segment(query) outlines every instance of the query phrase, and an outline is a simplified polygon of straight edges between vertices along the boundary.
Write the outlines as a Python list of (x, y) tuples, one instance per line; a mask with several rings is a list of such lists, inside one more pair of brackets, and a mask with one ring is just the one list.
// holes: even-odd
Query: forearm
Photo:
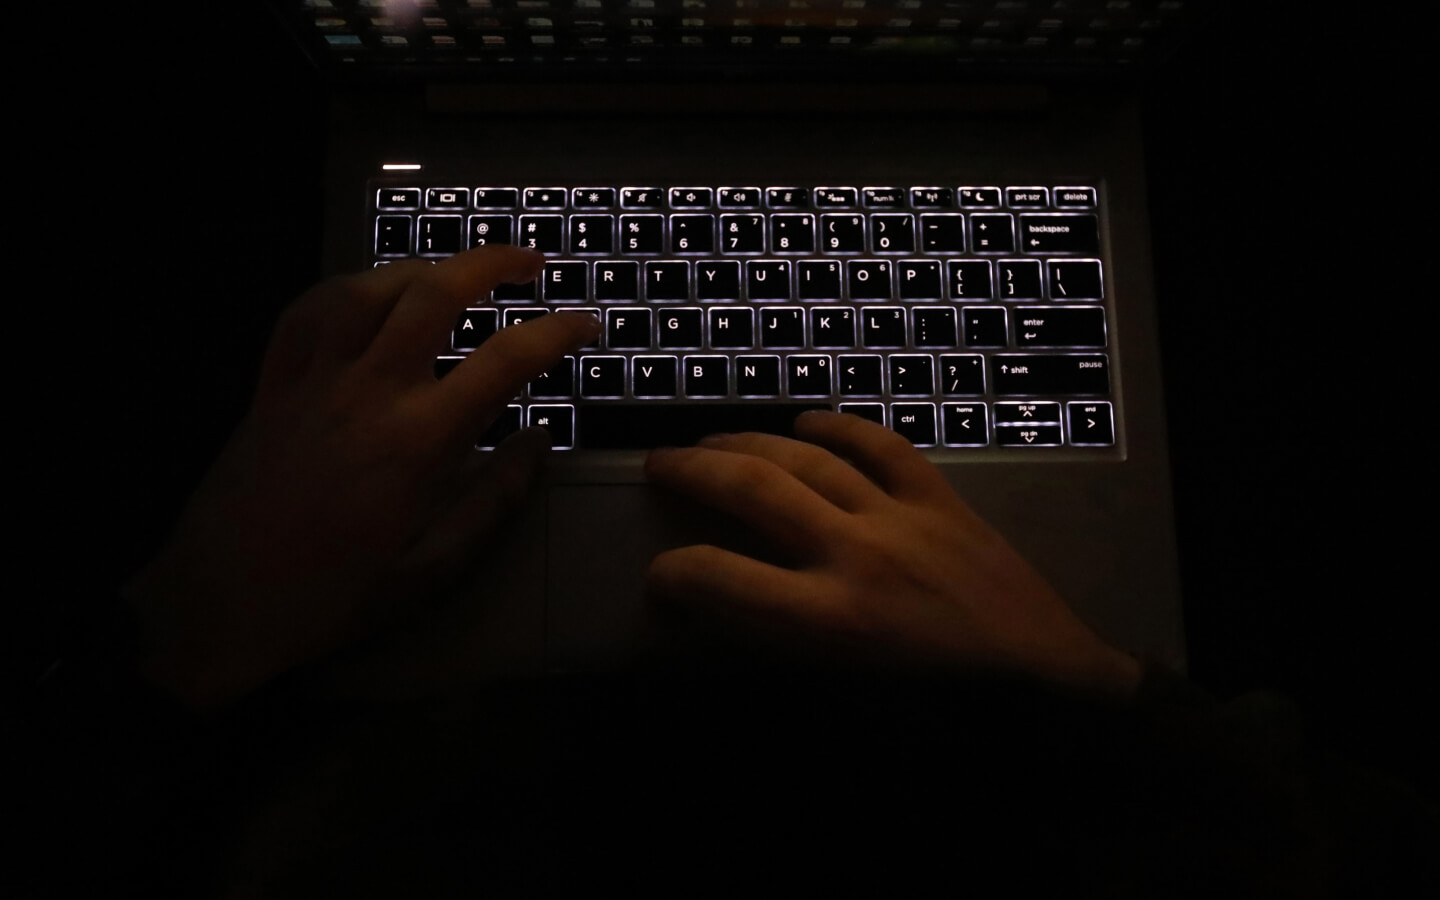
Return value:
[(28, 786), (42, 847), (29, 861), (36, 866), (34, 879), (41, 892), (62, 896), (88, 886), (109, 893), (164, 887), (191, 892), (209, 875), (224, 827), (216, 814), (231, 800), (238, 770), (235, 747), (227, 721), (191, 711), (138, 675), (133, 627), (122, 613), (78, 636), (36, 683), (23, 709), (36, 762)]

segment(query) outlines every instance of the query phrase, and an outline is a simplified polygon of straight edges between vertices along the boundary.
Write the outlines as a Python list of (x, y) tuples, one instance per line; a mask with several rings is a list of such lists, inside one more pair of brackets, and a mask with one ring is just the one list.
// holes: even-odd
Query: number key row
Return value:
[(503, 215), (380, 215), (376, 220), (374, 251), (377, 256), (448, 256), (469, 248), (495, 243), (513, 244), (551, 254), (595, 255), (726, 254), (885, 254), (973, 252), (980, 253), (1094, 254), (1099, 251), (1097, 224), (1094, 215), (1058, 214), (1020, 215), (1018, 242), (1015, 217), (1009, 214), (795, 214), (707, 214), (563, 215), (559, 214)]

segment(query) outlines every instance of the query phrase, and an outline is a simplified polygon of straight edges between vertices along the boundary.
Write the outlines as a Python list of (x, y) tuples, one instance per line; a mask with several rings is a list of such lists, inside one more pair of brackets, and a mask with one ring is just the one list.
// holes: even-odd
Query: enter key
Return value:
[(1016, 325), (1015, 336), (1016, 345), (1024, 347), (1104, 347), (1107, 343), (1105, 317), (1102, 307), (1032, 307), (1015, 310)]

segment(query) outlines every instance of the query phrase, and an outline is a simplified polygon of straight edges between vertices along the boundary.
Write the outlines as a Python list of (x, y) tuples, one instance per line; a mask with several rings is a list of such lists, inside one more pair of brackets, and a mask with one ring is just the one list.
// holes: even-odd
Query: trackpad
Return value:
[(605, 669), (623, 666), (652, 655), (667, 655), (706, 645), (702, 625), (677, 608), (648, 604), (643, 590), (646, 571), (654, 556), (666, 549), (707, 542), (745, 552), (754, 550), (754, 539), (733, 524), (697, 506), (647, 485), (558, 485), (550, 489), (546, 613), (546, 665), (550, 670)]

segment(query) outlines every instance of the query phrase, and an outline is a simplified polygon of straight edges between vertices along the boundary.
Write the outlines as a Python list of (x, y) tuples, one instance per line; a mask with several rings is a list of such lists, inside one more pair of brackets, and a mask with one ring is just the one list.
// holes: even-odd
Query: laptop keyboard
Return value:
[(686, 444), (712, 432), (756, 430), (788, 434), (795, 415), (808, 408), (839, 409), (881, 422), (919, 445), (975, 453), (1019, 447), (1043, 457), (1048, 447), (1114, 448), (1118, 429), (1113, 404), (1100, 210), (1094, 186), (905, 186), (455, 187), (395, 183), (372, 187), (375, 265), (410, 257), (435, 259), (489, 243), (510, 243), (543, 251), (550, 260), (539, 281), (476, 298), (455, 324), (451, 351), (436, 360), (436, 374), (442, 377), (498, 330), (562, 308), (590, 310), (604, 321), (603, 336), (530, 383), (481, 442), (488, 447), (525, 424), (546, 427), (558, 449), (625, 449)]

